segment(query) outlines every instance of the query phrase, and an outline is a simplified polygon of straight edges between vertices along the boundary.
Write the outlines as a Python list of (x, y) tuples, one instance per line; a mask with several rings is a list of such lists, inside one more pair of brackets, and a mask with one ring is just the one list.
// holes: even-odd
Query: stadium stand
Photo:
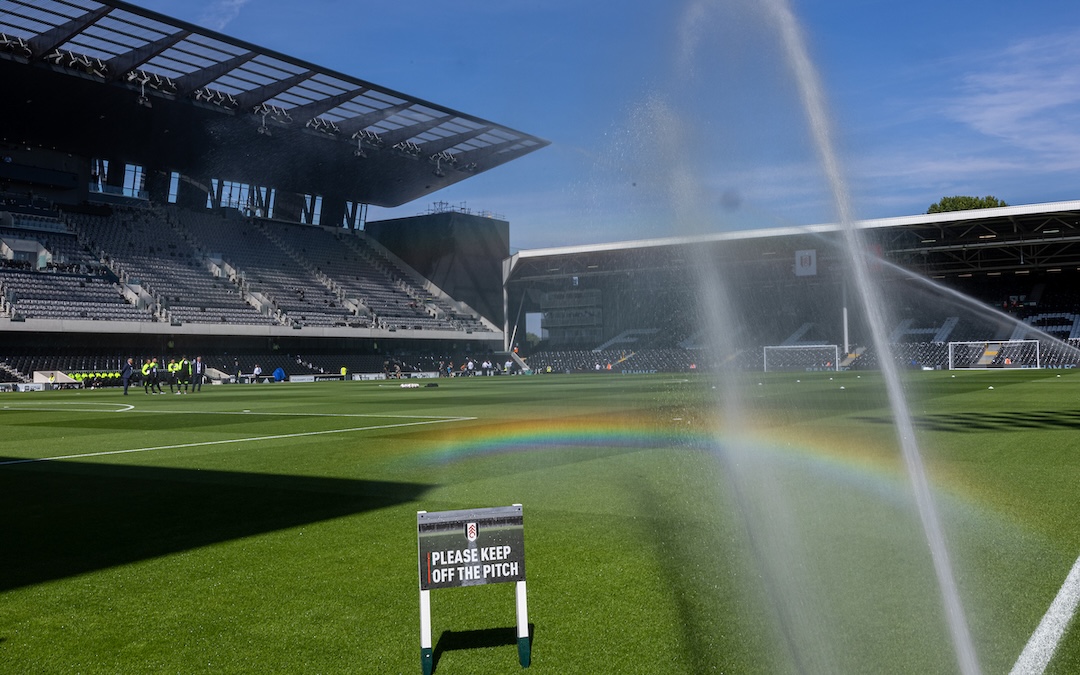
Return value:
[(230, 215), (176, 211), (178, 224), (207, 257), (221, 260), (230, 267), (230, 275), (246, 293), (261, 295), (266, 299), (278, 320), (286, 325), (343, 326), (356, 317), (356, 312), (345, 307), (326, 282), (304, 268), (251, 221), (234, 212)]
[(114, 283), (100, 277), (81, 275), (2, 269), (0, 273), (0, 292), (5, 298), (6, 314), (25, 318), (66, 319), (79, 319), (99, 321), (150, 321), (154, 318), (148, 313), (128, 303)]
[(100, 257), (136, 297), (143, 296), (152, 311), (160, 320), (205, 323), (265, 324), (275, 321), (262, 315), (243, 299), (238, 288), (226, 279), (215, 278), (202, 262), (193, 247), (170, 225), (165, 213), (157, 208), (117, 208), (111, 217), (70, 214), (67, 221), (87, 247), (99, 252)]

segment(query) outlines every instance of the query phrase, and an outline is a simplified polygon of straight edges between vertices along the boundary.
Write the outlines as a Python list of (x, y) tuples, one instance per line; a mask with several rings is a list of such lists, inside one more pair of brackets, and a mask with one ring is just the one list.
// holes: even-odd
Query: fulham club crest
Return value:
[(466, 536), (469, 542), (474, 542), (477, 540), (478, 531), (477, 522), (470, 522), (466, 524), (465, 531)]

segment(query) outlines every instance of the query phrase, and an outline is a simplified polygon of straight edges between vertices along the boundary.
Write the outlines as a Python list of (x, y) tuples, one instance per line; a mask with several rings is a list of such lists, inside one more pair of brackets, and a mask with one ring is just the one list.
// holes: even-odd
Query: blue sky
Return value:
[[(504, 215), (511, 223), (512, 246), (526, 248), (657, 237), (685, 231), (719, 231), (835, 221), (832, 200), (821, 176), (794, 84), (775, 30), (752, 0), (485, 0), (368, 2), (343, 0), (140, 0), (145, 7), (550, 140), (551, 146), (396, 210), (371, 209), (370, 220), (418, 214), (436, 200)], [(943, 195), (992, 194), (1012, 204), (1080, 199), (1080, 2), (1060, 0), (975, 1), (792, 0), (825, 88), (836, 142), (858, 218), (920, 214)]]

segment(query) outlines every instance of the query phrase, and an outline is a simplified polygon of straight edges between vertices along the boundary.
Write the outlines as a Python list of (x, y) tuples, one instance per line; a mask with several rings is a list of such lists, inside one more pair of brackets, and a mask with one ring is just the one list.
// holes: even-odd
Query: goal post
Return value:
[(763, 346), (764, 372), (799, 371), (838, 371), (840, 363), (840, 351), (838, 345), (791, 345)]
[(948, 343), (948, 366), (950, 370), (961, 369), (1036, 368), (1041, 368), (1041, 348), (1038, 340), (1028, 339), (1026, 340), (984, 341), (960, 341)]

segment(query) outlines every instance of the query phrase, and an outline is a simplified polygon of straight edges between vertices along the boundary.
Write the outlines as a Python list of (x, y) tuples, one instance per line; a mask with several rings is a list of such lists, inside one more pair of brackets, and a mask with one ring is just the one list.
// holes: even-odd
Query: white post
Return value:
[(851, 352), (849, 338), (849, 329), (848, 306), (846, 281), (842, 281), (842, 313), (843, 345), (845, 359)]
[(531, 643), (529, 632), (526, 581), (518, 581), (515, 588), (517, 623), (517, 637), (519, 660), (522, 667), (529, 667), (531, 660)]
[(420, 626), (421, 658), (422, 672), (426, 675), (431, 675), (433, 668), (432, 631), (430, 601), (430, 590), (420, 590)]
[[(432, 675), (433, 671), (432, 626), (431, 618), (430, 591), (421, 589), (419, 593), (420, 597), (420, 627), (421, 661), (423, 675)], [(417, 511), (418, 515), (426, 513), (426, 511)], [(419, 539), (418, 541), (418, 553), (419, 551)]]

